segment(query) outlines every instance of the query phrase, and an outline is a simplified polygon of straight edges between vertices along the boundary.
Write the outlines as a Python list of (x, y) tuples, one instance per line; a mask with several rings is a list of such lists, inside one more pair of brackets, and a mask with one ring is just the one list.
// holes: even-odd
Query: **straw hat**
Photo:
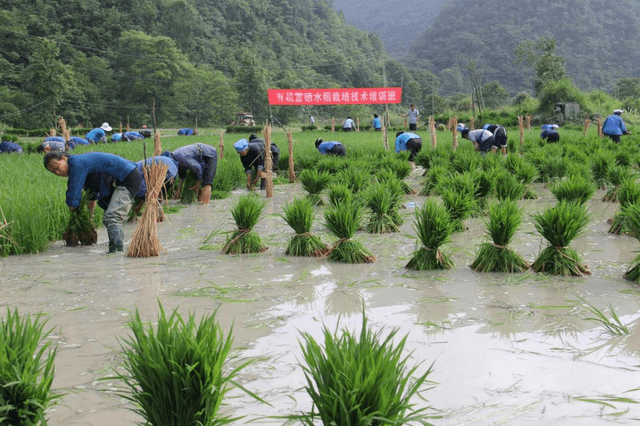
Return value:
[(107, 122), (104, 122), (100, 128), (105, 131), (108, 132), (112, 131), (112, 129)]

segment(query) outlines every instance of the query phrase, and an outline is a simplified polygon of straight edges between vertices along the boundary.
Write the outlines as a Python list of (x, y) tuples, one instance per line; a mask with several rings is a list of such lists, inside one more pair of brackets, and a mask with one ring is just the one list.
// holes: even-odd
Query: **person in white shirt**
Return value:
[(350, 116), (344, 121), (343, 126), (343, 131), (354, 131), (356, 130), (356, 126), (355, 123)]
[(410, 109), (407, 114), (397, 114), (400, 116), (404, 117), (408, 117), (409, 129), (410, 130), (417, 130), (417, 122), (419, 118), (420, 114), (418, 110), (416, 109), (415, 104), (411, 104)]

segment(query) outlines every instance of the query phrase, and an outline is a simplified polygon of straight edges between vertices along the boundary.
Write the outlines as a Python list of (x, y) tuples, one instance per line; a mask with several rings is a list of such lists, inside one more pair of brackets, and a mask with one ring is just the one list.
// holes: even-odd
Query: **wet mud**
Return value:
[[(572, 243), (593, 275), (569, 279), (530, 273), (518, 274), (477, 273), (469, 268), (478, 245), (485, 241), (483, 217), (466, 220), (468, 231), (455, 234), (443, 250), (450, 254), (455, 266), (451, 271), (417, 272), (404, 269), (415, 247), (412, 225), (415, 210), (426, 198), (408, 194), (402, 213), (405, 223), (397, 234), (372, 235), (359, 232), (355, 237), (377, 257), (374, 264), (352, 265), (332, 263), (323, 258), (295, 258), (283, 255), (292, 231), (278, 215), (286, 201), (303, 192), (298, 185), (275, 186), (273, 198), (268, 200), (264, 216), (255, 229), (269, 250), (255, 255), (225, 255), (220, 252), (227, 233), (235, 228), (228, 210), (241, 191), (207, 206), (190, 205), (158, 225), (159, 238), (167, 253), (146, 260), (107, 254), (107, 239), (104, 229), (99, 230), (98, 246), (68, 247), (56, 241), (46, 253), (3, 258), (0, 273), (0, 308), (16, 306), (23, 312), (46, 314), (59, 346), (54, 387), (66, 395), (48, 414), (49, 424), (107, 426), (131, 425), (140, 420), (129, 403), (115, 394), (118, 383), (102, 379), (119, 366), (118, 339), (126, 336), (130, 312), (138, 308), (143, 319), (156, 320), (159, 300), (168, 309), (206, 314), (216, 311), (224, 331), (233, 327), (234, 345), (239, 360), (255, 360), (239, 377), (241, 384), (273, 405), (263, 405), (235, 390), (229, 395), (227, 409), (244, 418), (238, 424), (284, 424), (278, 417), (310, 409), (301, 367), (300, 330), (320, 338), (322, 327), (360, 329), (363, 304), (371, 325), (377, 329), (398, 327), (422, 372), (433, 363), (432, 388), (415, 401), (418, 406), (430, 405), (435, 425), (578, 425), (635, 424), (640, 418), (640, 288), (621, 278), (640, 245), (634, 237), (609, 235), (607, 223), (619, 206), (601, 202), (602, 190), (594, 195), (588, 205), (592, 216), (587, 231)], [(526, 214), (511, 246), (531, 263), (546, 243), (536, 232), (530, 216), (554, 203), (546, 187), (536, 185), (537, 200), (522, 201)], [(609, 303), (631, 332), (627, 336), (611, 336), (598, 324), (587, 320), (586, 302), (608, 314)], [(312, 230), (328, 244), (335, 242), (318, 213)], [(125, 224), (125, 237), (130, 240), (135, 224)], [(418, 188), (418, 171), (409, 183)]]

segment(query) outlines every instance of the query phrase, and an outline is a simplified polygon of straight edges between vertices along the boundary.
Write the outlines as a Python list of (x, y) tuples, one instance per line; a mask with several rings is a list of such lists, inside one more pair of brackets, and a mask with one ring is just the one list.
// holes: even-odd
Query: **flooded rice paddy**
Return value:
[[(330, 263), (324, 259), (300, 259), (283, 255), (292, 231), (279, 216), (284, 203), (303, 191), (296, 185), (277, 186), (256, 229), (269, 249), (257, 255), (229, 256), (219, 252), (226, 236), (211, 231), (234, 229), (228, 209), (242, 191), (207, 206), (188, 206), (158, 226), (159, 238), (167, 253), (155, 258), (134, 259), (119, 255), (106, 255), (106, 232), (100, 229), (98, 246), (69, 248), (57, 241), (43, 254), (2, 258), (0, 302), (3, 311), (14, 304), (23, 312), (47, 314), (59, 346), (56, 363), (55, 389), (66, 394), (48, 415), (50, 425), (128, 426), (140, 420), (129, 403), (114, 394), (118, 383), (98, 380), (118, 366), (118, 339), (126, 335), (130, 311), (138, 309), (143, 319), (156, 320), (159, 300), (167, 308), (207, 315), (216, 309), (224, 331), (232, 327), (238, 358), (256, 360), (238, 377), (240, 382), (272, 405), (263, 405), (235, 390), (227, 401), (229, 410), (244, 417), (238, 424), (284, 424), (279, 417), (311, 408), (305, 391), (298, 340), (302, 329), (319, 338), (323, 325), (359, 330), (363, 304), (371, 324), (375, 329), (398, 327), (401, 335), (408, 334), (408, 348), (423, 372), (433, 362), (432, 388), (422, 394), (427, 401), (415, 400), (419, 406), (431, 405), (435, 425), (579, 425), (634, 424), (640, 419), (640, 288), (621, 278), (640, 245), (634, 237), (608, 235), (606, 222), (619, 206), (600, 202), (603, 192), (599, 190), (588, 204), (592, 217), (586, 232), (572, 243), (593, 274), (582, 278), (565, 278), (533, 274), (486, 274), (470, 270), (477, 246), (485, 240), (483, 218), (466, 220), (469, 230), (456, 234), (444, 248), (456, 265), (451, 271), (417, 272), (403, 269), (415, 247), (412, 227), (414, 210), (424, 203), (425, 197), (406, 196), (402, 233), (355, 236), (377, 257), (376, 263), (360, 265)], [(511, 246), (531, 262), (546, 244), (536, 232), (530, 216), (554, 203), (547, 189), (535, 185), (539, 200), (522, 201), (526, 214)], [(588, 318), (585, 302), (608, 314), (609, 303), (630, 330), (630, 335), (613, 336)], [(317, 215), (313, 231), (329, 244), (334, 241)], [(129, 240), (135, 225), (127, 223), (124, 233)], [(418, 171), (411, 182), (417, 189)]]

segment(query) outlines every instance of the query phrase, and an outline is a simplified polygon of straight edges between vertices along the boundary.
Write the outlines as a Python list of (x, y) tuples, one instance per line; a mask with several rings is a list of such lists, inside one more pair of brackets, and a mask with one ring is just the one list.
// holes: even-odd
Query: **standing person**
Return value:
[(404, 117), (408, 117), (409, 129), (410, 130), (417, 130), (417, 124), (420, 114), (418, 110), (416, 109), (415, 104), (411, 104), (410, 107), (409, 111), (405, 114), (397, 114), (400, 116)]
[(313, 126), (315, 125), (315, 118), (312, 116), (310, 116), (310, 125)]
[(346, 149), (342, 143), (335, 141), (324, 141), (319, 137), (315, 142), (315, 146), (322, 155), (330, 155), (342, 157), (346, 157)]
[(485, 124), (482, 128), (491, 132), (494, 136), (495, 142), (497, 146), (500, 146), (503, 155), (507, 155), (507, 150), (508, 140), (507, 133), (506, 129), (502, 126), (497, 124)]
[(375, 131), (381, 131), (382, 125), (381, 126), (381, 121), (378, 115), (374, 113), (373, 117), (374, 117), (372, 125)]
[(492, 152), (496, 152), (498, 147), (493, 134), (489, 131), (484, 129), (480, 129), (471, 131), (466, 127), (461, 130), (461, 134), (463, 138), (472, 141), (476, 150), (481, 152), (484, 156), (490, 149)]
[(605, 120), (602, 126), (602, 130), (603, 134), (607, 136), (616, 143), (620, 143), (620, 135), (627, 135), (632, 134), (627, 131), (625, 124), (621, 116), (623, 111), (619, 109), (614, 110), (612, 115), (608, 116)]
[(176, 192), (173, 198), (179, 198), (183, 186), (187, 171), (190, 170), (194, 172), (196, 177), (196, 184), (189, 189), (197, 193), (201, 189), (198, 200), (204, 204), (208, 204), (210, 200), (212, 183), (216, 173), (217, 165), (217, 153), (215, 148), (209, 145), (197, 143), (179, 148), (172, 152), (166, 151), (161, 155), (171, 158), (177, 162), (178, 166), (178, 177), (181, 179)]
[(3, 153), (14, 153), (21, 154), (23, 153), (23, 149), (19, 144), (11, 142), (6, 141), (2, 141), (1, 143), (0, 141), (0, 154)]
[(103, 218), (103, 222), (107, 230), (109, 241), (109, 253), (123, 252), (124, 237), (122, 225), (132, 205), (135, 194), (139, 191), (142, 178), (134, 163), (116, 155), (99, 152), (95, 152), (77, 155), (70, 155), (66, 152), (57, 151), (48, 153), (44, 157), (44, 165), (47, 170), (59, 176), (68, 177), (68, 182), (66, 196), (66, 203), (71, 211), (75, 210), (80, 204), (82, 191), (88, 175), (94, 173), (105, 175), (115, 179), (115, 186)]
[(344, 120), (343, 127), (343, 131), (354, 131), (356, 130), (356, 126), (355, 123), (349, 115), (345, 121)]
[[(251, 134), (250, 139), (241, 139), (234, 143), (234, 147), (240, 156), (241, 161), (247, 178), (247, 189), (251, 190), (252, 184), (251, 178), (254, 168), (256, 171), (256, 181), (259, 177), (261, 180), (260, 190), (266, 189), (266, 175), (264, 172), (265, 148), (264, 141)], [(272, 157), (274, 170), (279, 153), (279, 151), (274, 158), (273, 147), (272, 143)]]
[(403, 151), (410, 151), (410, 156), (409, 154), (408, 160), (411, 164), (413, 169), (415, 166), (414, 159), (418, 152), (420, 152), (422, 148), (422, 142), (421, 137), (413, 133), (400, 131), (396, 133), (395, 148), (397, 153)]
[(560, 138), (559, 133), (554, 129), (545, 129), (541, 132), (540, 137), (542, 139), (546, 139), (546, 143), (554, 143), (559, 142)]
[(96, 144), (102, 142), (107, 144), (107, 138), (106, 133), (111, 132), (112, 129), (106, 121), (101, 127), (92, 129), (86, 136), (85, 139), (91, 143), (95, 143)]

